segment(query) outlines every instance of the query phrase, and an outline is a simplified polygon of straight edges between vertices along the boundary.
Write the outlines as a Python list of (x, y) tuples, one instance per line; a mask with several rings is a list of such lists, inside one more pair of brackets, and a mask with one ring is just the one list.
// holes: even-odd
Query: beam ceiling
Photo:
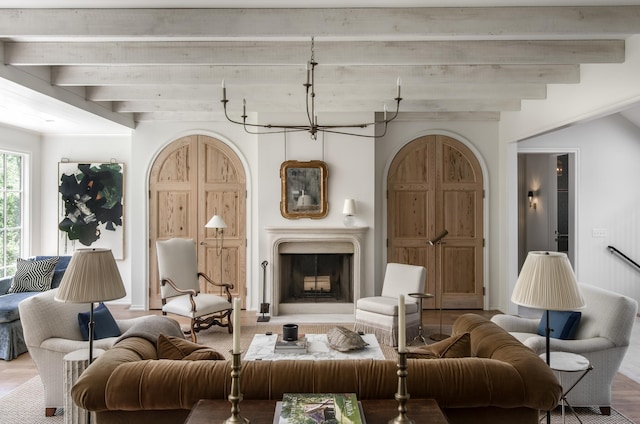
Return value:
[(191, 9), (0, 9), (0, 33), (4, 62), (0, 67), (0, 77), (130, 128), (143, 121), (190, 120), (223, 121), (220, 82), (225, 79), (230, 110), (238, 115), (243, 98), (247, 99), (247, 112), (297, 112), (304, 107), (305, 66), (310, 57), (310, 37), (315, 36), (317, 112), (381, 112), (384, 104), (393, 107), (397, 76), (403, 78), (401, 111), (406, 119), (460, 119), (499, 119), (500, 112), (518, 110), (523, 99), (545, 99), (548, 84), (579, 84), (581, 63), (622, 63), (625, 59), (625, 38), (640, 31), (640, 6), (542, 7), (379, 8)]

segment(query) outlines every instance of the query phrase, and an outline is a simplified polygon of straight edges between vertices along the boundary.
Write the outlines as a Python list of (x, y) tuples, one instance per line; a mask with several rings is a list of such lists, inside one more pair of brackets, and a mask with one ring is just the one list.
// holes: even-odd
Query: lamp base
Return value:
[(345, 215), (343, 221), (344, 225), (347, 227), (354, 227), (355, 225), (355, 219), (353, 215)]

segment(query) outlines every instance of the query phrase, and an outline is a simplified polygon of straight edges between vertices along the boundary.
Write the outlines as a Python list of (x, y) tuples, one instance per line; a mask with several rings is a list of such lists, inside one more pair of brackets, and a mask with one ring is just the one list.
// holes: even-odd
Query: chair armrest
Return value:
[(206, 282), (214, 286), (219, 287), (223, 287), (226, 295), (227, 295), (227, 299), (230, 303), (232, 298), (230, 290), (233, 289), (234, 285), (230, 283), (217, 283), (213, 281), (210, 277), (205, 274), (201, 272), (198, 272), (198, 276), (203, 278)]
[(491, 320), (506, 331), (511, 332), (530, 333), (537, 334), (537, 331), (540, 319), (534, 318), (525, 318), (517, 316), (502, 314), (492, 316)]
[(166, 278), (161, 280), (161, 285), (168, 284), (177, 292), (185, 294), (188, 294), (192, 296), (196, 296), (197, 294), (198, 293), (194, 290), (190, 289), (182, 289), (177, 286), (171, 279)]

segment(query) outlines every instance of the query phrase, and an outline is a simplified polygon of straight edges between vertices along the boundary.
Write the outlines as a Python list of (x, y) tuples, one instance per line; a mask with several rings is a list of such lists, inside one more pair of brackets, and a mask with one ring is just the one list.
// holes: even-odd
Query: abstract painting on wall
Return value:
[(123, 190), (124, 168), (124, 163), (88, 163), (60, 162), (58, 172), (58, 191), (60, 195), (60, 207), (58, 223), (59, 234), (58, 241), (58, 255), (72, 255), (75, 249), (93, 247), (111, 249), (115, 259), (124, 260), (123, 200), (124, 196)]

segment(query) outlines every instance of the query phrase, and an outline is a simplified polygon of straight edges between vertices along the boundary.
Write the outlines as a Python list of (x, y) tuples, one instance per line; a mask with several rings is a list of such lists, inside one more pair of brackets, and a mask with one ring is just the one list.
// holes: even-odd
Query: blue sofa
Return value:
[[(41, 292), (7, 293), (13, 280), (13, 276), (9, 276), (0, 279), (0, 358), (6, 360), (11, 360), (28, 350), (24, 340), (23, 332), (19, 314), (18, 304), (23, 300)], [(60, 256), (54, 272), (52, 283), (52, 288), (57, 288), (60, 284), (64, 273), (72, 256)], [(50, 258), (53, 256), (35, 256), (34, 260), (41, 260)]]

